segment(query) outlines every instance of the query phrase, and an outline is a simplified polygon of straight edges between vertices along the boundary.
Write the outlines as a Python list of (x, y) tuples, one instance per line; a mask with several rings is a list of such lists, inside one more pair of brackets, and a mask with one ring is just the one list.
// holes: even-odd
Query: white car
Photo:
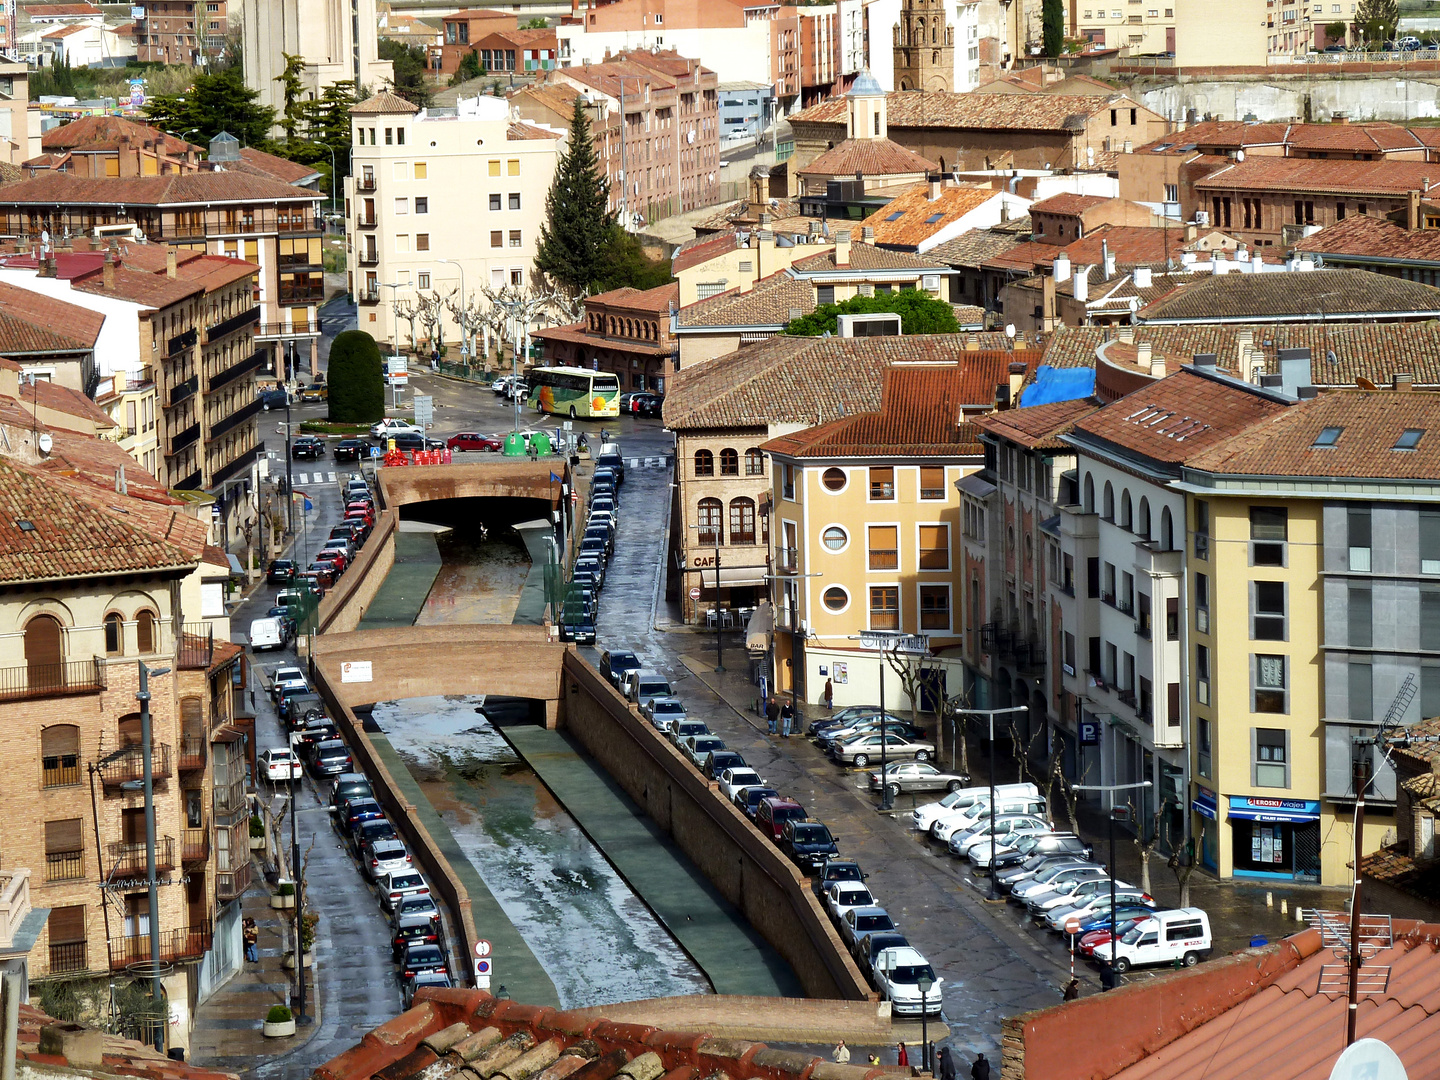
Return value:
[(720, 791), (727, 799), (733, 801), (736, 795), (745, 788), (755, 786), (765, 786), (765, 782), (755, 770), (747, 767), (738, 767), (724, 770), (719, 779)]
[(301, 778), (303, 774), (303, 764), (299, 756), (293, 751), (287, 748), (270, 748), (260, 753), (257, 764), (257, 768), (269, 782), (284, 782)]
[[(978, 802), (988, 802), (990, 794), (989, 786), (974, 786), (951, 792), (937, 801), (917, 807), (912, 814), (912, 827), (919, 831), (929, 831), (935, 820), (949, 813), (959, 811)], [(1038, 797), (1039, 793), (1035, 785), (1030, 783), (1007, 785), (997, 785), (995, 791), (997, 798), (1028, 795)]]
[[(876, 958), (872, 970), (877, 989), (883, 997), (890, 999), (892, 1015), (938, 1014), (942, 1009), (941, 988), (944, 979), (936, 976), (931, 965), (921, 953), (909, 947), (883, 949)], [(931, 984), (923, 995), (917, 982), (921, 977), (929, 979)]]
[(384, 840), (375, 842), (363, 848), (361, 853), (362, 871), (365, 875), (378, 882), (385, 876), (411, 868), (411, 858), (402, 842), (395, 840)]
[(992, 833), (995, 839), (996, 850), (1007, 840), (1013, 840), (1028, 833), (1051, 831), (1050, 823), (1039, 817), (1031, 815), (1003, 816), (988, 827), (982, 827), (964, 834), (952, 835), (948, 845), (950, 854), (963, 859), (976, 847), (984, 849), (987, 867)]
[(401, 434), (412, 433), (423, 434), (423, 429), (410, 422), (394, 418), (386, 418), (373, 425), (370, 429), (371, 438), (382, 439)]
[(408, 867), (404, 869), (381, 875), (377, 879), (380, 904), (387, 912), (392, 910), (401, 899), (410, 896), (429, 896), (429, 887), (422, 873)]
[(875, 899), (863, 882), (851, 881), (839, 881), (830, 885), (825, 894), (825, 904), (837, 922), (843, 922), (846, 913), (855, 908), (870, 907), (875, 906)]

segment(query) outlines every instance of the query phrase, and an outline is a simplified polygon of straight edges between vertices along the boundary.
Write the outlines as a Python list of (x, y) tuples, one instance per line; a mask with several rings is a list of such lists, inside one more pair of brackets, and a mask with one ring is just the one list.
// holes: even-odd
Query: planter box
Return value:
[(257, 851), (264, 850), (266, 845), (266, 841), (264, 837), (251, 837), (249, 842), (251, 851)]
[(293, 909), (295, 905), (295, 895), (285, 895), (273, 894), (270, 898), (270, 906), (274, 909)]
[[(295, 965), (293, 952), (286, 952), (282, 958), (282, 967), (287, 970), (293, 970)], [(313, 967), (314, 956), (313, 951), (308, 951), (303, 954), (303, 966), (308, 969)]]
[(263, 1021), (262, 1026), (263, 1036), (271, 1038), (288, 1037), (296, 1034), (296, 1022), (293, 1016), (290, 1020), (274, 1023)]

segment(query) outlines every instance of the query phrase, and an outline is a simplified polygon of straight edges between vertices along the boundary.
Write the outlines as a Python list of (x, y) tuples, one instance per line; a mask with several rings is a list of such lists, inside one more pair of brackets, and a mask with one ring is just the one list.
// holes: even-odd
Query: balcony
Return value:
[(357, 261), (360, 266), (371, 267), (378, 265), (378, 251), (366, 251), (361, 253), (357, 257)]
[(283, 271), (311, 271), (320, 272), (323, 268), (322, 264), (313, 261), (309, 254), (281, 254), (277, 256), (276, 265)]
[[(373, 304), (378, 303), (380, 298), (378, 287), (359, 293), (358, 300), (360, 303)], [(702, 538), (699, 542), (703, 544), (707, 542), (703, 538), (703, 533)]]
[(182, 403), (192, 397), (198, 390), (199, 384), (198, 375), (192, 375), (190, 378), (174, 385), (168, 390), (167, 395), (166, 407), (173, 407)]
[(779, 573), (796, 573), (799, 568), (797, 548), (779, 547), (776, 551), (776, 568)]
[(282, 281), (278, 290), (279, 294), (278, 301), (283, 305), (315, 304), (323, 302), (325, 298), (323, 283), (312, 285), (288, 285)]
[(357, 217), (356, 223), (359, 228), (373, 228), (377, 226), (378, 220), (374, 214), (369, 215), (361, 215)]
[(64, 943), (58, 943), (51, 941), (48, 950), (49, 970), (44, 974), (53, 975), (81, 973), (88, 971), (87, 943), (83, 941)]
[(0, 702), (37, 699), (69, 695), (98, 693), (106, 688), (106, 668), (99, 658), (78, 661), (0, 668)]
[(213, 627), (208, 623), (187, 623), (182, 625), (182, 631), (178, 645), (178, 664), (181, 669), (202, 670), (208, 667), (213, 653)]
[[(144, 752), (141, 746), (126, 747), (120, 755), (98, 767), (102, 782), (107, 787), (116, 787), (125, 782), (143, 780)], [(172, 774), (172, 752), (170, 744), (158, 743), (153, 746), (152, 776), (154, 780), (168, 779)]]
[(179, 453), (197, 442), (200, 435), (200, 425), (196, 423), (183, 430), (171, 438), (169, 447), (165, 451), (168, 457)]
[[(147, 845), (144, 841), (135, 843), (113, 842), (107, 845), (108, 858), (106, 863), (110, 879), (127, 878), (147, 875)], [(175, 844), (172, 836), (156, 837), (155, 850), (156, 871), (173, 869), (175, 865)]]
[[(160, 931), (158, 937), (161, 962), (173, 963), (199, 959), (210, 948), (213, 941), (213, 927), (207, 919), (201, 926)], [(149, 934), (113, 938), (110, 945), (110, 965), (112, 970), (123, 970), (134, 964), (148, 964), (152, 958), (151, 938)]]
[(46, 852), (45, 882), (51, 882), (80, 879), (85, 877), (84, 859), (83, 850), (64, 852)]
[(358, 192), (372, 192), (376, 191), (376, 180), (374, 174), (362, 175), (355, 178), (355, 190)]
[(248, 803), (245, 791), (244, 769), (233, 770), (237, 775), (228, 783), (224, 783), (222, 777), (217, 777), (214, 792), (213, 810), (217, 818), (231, 816), (247, 808)]
[(208, 340), (212, 340), (243, 329), (259, 322), (260, 308), (257, 306), (208, 326), (206, 331)]
[(170, 338), (167, 344), (167, 355), (172, 356), (196, 344), (198, 340), (198, 329), (192, 328)]
[(207, 757), (207, 741), (203, 736), (187, 735), (182, 738), (179, 745), (178, 766), (181, 773), (204, 770)]
[(240, 407), (233, 412), (214, 423), (210, 430), (210, 438), (213, 439), (239, 426), (264, 410), (264, 404), (259, 398), (255, 398)]
[(263, 444), (258, 444), (255, 447), (245, 452), (220, 469), (215, 472), (212, 478), (212, 485), (217, 486), (250, 468), (255, 462), (263, 450)]
[(267, 359), (267, 353), (263, 350), (257, 349), (245, 359), (209, 377), (207, 384), (207, 392), (212, 392), (231, 383), (240, 378), (263, 367)]
[(322, 217), (295, 213), (288, 220), (282, 215), (276, 226), (276, 231), (281, 233), (324, 232), (324, 223)]
[(252, 868), (250, 863), (247, 861), (230, 871), (216, 871), (216, 898), (220, 901), (229, 901), (239, 898), (250, 886), (252, 879)]
[(320, 333), (318, 322), (312, 322), (307, 319), (295, 319), (289, 324), (281, 322), (268, 322), (259, 324), (256, 333), (257, 339), (266, 338), (286, 338), (302, 336), (314, 336)]
[(209, 830), (203, 826), (199, 828), (187, 828), (183, 830), (181, 846), (182, 852), (182, 863), (203, 862), (208, 858), (210, 849), (209, 838)]
[(198, 469), (175, 483), (172, 487), (177, 490), (199, 490), (203, 479), (201, 471)]

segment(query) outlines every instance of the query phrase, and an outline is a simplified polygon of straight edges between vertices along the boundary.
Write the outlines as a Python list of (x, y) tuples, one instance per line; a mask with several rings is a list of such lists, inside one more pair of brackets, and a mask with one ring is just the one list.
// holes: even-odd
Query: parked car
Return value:
[[(440, 937), (438, 924), (424, 918), (412, 918), (392, 926), (392, 958), (398, 963), (411, 943), (430, 943), (443, 950), (443, 942)], [(395, 917), (392, 911), (392, 924)]]
[(662, 416), (664, 400), (663, 396), (645, 393), (637, 396), (633, 404), (633, 411), (635, 415), (648, 418), (658, 418)]
[(271, 584), (288, 584), (295, 578), (298, 568), (295, 562), (289, 559), (278, 559), (271, 561), (267, 570), (267, 582)]
[(445, 973), (447, 967), (445, 957), (438, 945), (427, 942), (408, 943), (400, 965), (400, 974), (402, 978), (411, 978), (423, 972)]
[(851, 881), (837, 881), (832, 883), (824, 893), (824, 903), (834, 919), (838, 921), (843, 920), (847, 912), (856, 908), (866, 908), (875, 906), (875, 899), (863, 882)]
[[(1063, 933), (1068, 923), (1072, 920), (1085, 924), (1096, 918), (1110, 919), (1111, 899), (1108, 889), (1079, 899), (1077, 903), (1060, 905), (1049, 910), (1046, 916), (1046, 922), (1049, 929), (1056, 933)], [(1137, 887), (1122, 887), (1117, 883), (1114, 908), (1123, 919), (1143, 911), (1152, 911), (1156, 905), (1154, 898)]]
[(362, 846), (360, 858), (362, 873), (378, 883), (381, 878), (410, 867), (412, 860), (403, 843), (397, 839), (369, 840)]
[(1021, 886), (1031, 881), (1043, 871), (1056, 866), (1093, 865), (1092, 861), (1072, 854), (1047, 854), (1034, 855), (1023, 863), (998, 872), (995, 876), (997, 887), (1003, 892), (1012, 893)]
[(369, 456), (369, 448), (363, 441), (356, 439), (344, 439), (335, 445), (333, 457), (336, 462), (345, 461), (358, 461)]
[(409, 433), (423, 434), (422, 429), (410, 422), (394, 418), (386, 418), (371, 426), (369, 434), (373, 439), (382, 440), (396, 435)]
[(725, 749), (725, 743), (716, 735), (691, 735), (680, 740), (679, 747), (682, 754), (698, 769), (701, 765), (706, 755), (716, 751)]
[(400, 432), (390, 436), (397, 450), (406, 451), (439, 450), (445, 447), (444, 441), (426, 436), (418, 430), (411, 432)]
[(627, 698), (634, 704), (643, 707), (646, 702), (655, 697), (675, 697), (674, 692), (669, 682), (659, 673), (640, 670), (634, 670), (627, 673), (623, 684)]
[(1112, 886), (1118, 894), (1141, 896), (1146, 895), (1128, 883), (1117, 881), (1112, 883), (1108, 872), (1100, 876), (1081, 878), (1058, 883), (1051, 890), (1030, 895), (1025, 901), (1028, 913), (1038, 922), (1043, 922), (1047, 913), (1062, 907), (1078, 907), (1090, 898), (1107, 895)]
[(838, 855), (838, 846), (827, 826), (819, 822), (790, 820), (783, 828), (780, 844), (781, 850), (808, 876), (816, 872), (828, 858)]
[(897, 929), (893, 921), (884, 908), (876, 906), (849, 909), (840, 923), (839, 930), (842, 940), (852, 952), (863, 937), (874, 932), (892, 931)]
[(1120, 935), (1154, 915), (1153, 909), (1146, 908), (1129, 913), (1128, 917), (1124, 908), (1120, 910), (1118, 920), (1112, 921), (1108, 913), (1101, 917), (1082, 923), (1081, 933), (1075, 943), (1075, 949), (1087, 957), (1105, 959), (1109, 951), (1107, 947), (1111, 941), (1113, 927), (1118, 924)]
[(681, 702), (672, 698), (654, 698), (641, 711), (654, 727), (663, 732), (669, 731), (672, 725), (687, 718), (687, 711)]
[(876, 792), (888, 787), (892, 796), (907, 792), (918, 792), (944, 790), (957, 791), (971, 779), (966, 775), (947, 772), (927, 763), (914, 761), (910, 762), (898, 762), (890, 764), (883, 778), (877, 770), (869, 775), (869, 789)]
[[(1034, 855), (1068, 855), (1087, 860), (1093, 856), (1093, 847), (1070, 832), (1051, 832), (1044, 834), (1024, 836), (1015, 839), (1012, 845), (1008, 843), (997, 848), (995, 855), (995, 866), (991, 871), (999, 873), (1019, 865)], [(985, 854), (988, 861), (988, 850)]]
[[(890, 1001), (892, 1015), (938, 1015), (941, 1009), (941, 990), (944, 979), (936, 975), (931, 965), (921, 953), (910, 947), (886, 948), (875, 956), (871, 971), (874, 982), (882, 997)], [(922, 979), (927, 981), (926, 991), (922, 992), (919, 984)]]
[(617, 486), (625, 483), (625, 469), (624, 460), (621, 454), (619, 444), (612, 442), (603, 442), (599, 453), (595, 459), (595, 470), (608, 469), (614, 472)]
[(383, 818), (361, 821), (350, 832), (349, 840), (356, 857), (360, 858), (367, 845), (382, 841), (399, 839), (392, 823)]
[(700, 771), (707, 779), (718, 781), (723, 773), (730, 769), (748, 767), (742, 755), (735, 751), (724, 749), (712, 751), (700, 758), (699, 763)]
[[(876, 716), (862, 719), (845, 728), (822, 732), (816, 736), (817, 745), (823, 750), (827, 752), (835, 745), (851, 741), (863, 735), (880, 733), (881, 720), (878, 714)], [(898, 719), (886, 719), (885, 724), (885, 732), (909, 739), (923, 739), (923, 732), (907, 721)]]
[(806, 733), (813, 736), (821, 731), (847, 725), (854, 720), (864, 716), (881, 712), (879, 706), (871, 705), (855, 705), (841, 708), (810, 722)]
[(343, 834), (349, 835), (364, 822), (383, 819), (383, 810), (378, 802), (369, 795), (352, 797), (344, 801), (336, 819)]
[(406, 896), (429, 896), (429, 887), (422, 873), (408, 866), (391, 871), (377, 878), (378, 892), (381, 906), (388, 912)]
[[(950, 813), (962, 811), (977, 802), (989, 801), (990, 791), (987, 786), (972, 786), (951, 792), (936, 802), (925, 804), (916, 808), (912, 815), (912, 828), (928, 832), (936, 820)], [(997, 798), (1025, 795), (1039, 798), (1038, 788), (1032, 783), (1008, 785), (997, 785), (995, 791)]]
[(731, 801), (750, 819), (754, 820), (759, 805), (764, 799), (778, 795), (778, 790), (765, 786), (752, 786), (739, 789)]
[(559, 628), (559, 640), (594, 645), (598, 636), (593, 610), (580, 605), (566, 604), (562, 610)]
[(1038, 797), (1022, 796), (1017, 798), (999, 799), (993, 808), (987, 800), (978, 802), (958, 813), (952, 813), (938, 819), (930, 827), (930, 838), (946, 845), (954, 834), (980, 828), (993, 818), (1018, 814), (1045, 815), (1045, 801)]
[(448, 974), (440, 971), (418, 971), (415, 975), (402, 978), (402, 1007), (407, 1011), (413, 1006), (416, 993), (421, 989), (428, 988), (453, 988), (453, 983)]
[(857, 944), (853, 951), (858, 965), (867, 973), (872, 972), (876, 957), (886, 949), (907, 948), (911, 946), (905, 935), (893, 930), (876, 932), (865, 935)]
[(313, 769), (317, 777), (328, 777), (347, 772), (353, 765), (353, 759), (348, 749), (341, 740), (328, 740), (316, 744), (311, 754)]
[(303, 670), (297, 667), (285, 666), (276, 669), (273, 673), (269, 692), (272, 702), (277, 702), (284, 691), (288, 689), (293, 692), (303, 692), (308, 691), (309, 685)]
[(283, 620), (275, 618), (252, 619), (248, 637), (250, 647), (253, 652), (283, 648), (289, 639), (287, 629)]
[(422, 918), (438, 925), (440, 921), (440, 910), (430, 896), (411, 896), (403, 899), (396, 905), (391, 917), (392, 925), (397, 926), (404, 920)]
[(863, 883), (867, 876), (863, 872), (857, 862), (852, 859), (828, 859), (814, 880), (813, 887), (818, 896), (823, 896), (826, 889), (837, 882), (848, 882)]
[(933, 743), (914, 740), (892, 732), (876, 733), (860, 736), (846, 743), (834, 745), (828, 753), (838, 764), (864, 768), (881, 758), (881, 740), (885, 743), (885, 755), (891, 759), (912, 759), (926, 762), (936, 751)]
[[(1133, 966), (1178, 962), (1188, 967), (1196, 964), (1209, 953), (1212, 944), (1211, 929), (1206, 911), (1194, 907), (1160, 912), (1136, 925), (1122, 934), (1116, 947), (1116, 956), (1110, 967), (1119, 975)], [(1100, 957), (1108, 962), (1109, 949)]]
[(988, 860), (992, 833), (997, 849), (1003, 838), (1017, 838), (1021, 835), (1048, 832), (1052, 826), (1046, 819), (1033, 815), (1008, 815), (983, 824), (978, 828), (965, 833), (952, 835), (948, 844), (950, 854), (958, 858), (967, 857), (973, 849), (983, 849)]
[(666, 733), (668, 740), (678, 748), (682, 740), (691, 736), (712, 734), (709, 728), (703, 721), (687, 719), (674, 722)]
[(290, 748), (268, 748), (260, 754), (257, 763), (257, 770), (271, 783), (289, 782), (299, 779), (303, 776), (303, 765), (298, 755)]
[(780, 839), (785, 823), (791, 820), (805, 820), (808, 816), (803, 806), (796, 801), (780, 796), (773, 796), (760, 802), (755, 815), (755, 823), (762, 833), (777, 843)]
[(1032, 898), (1052, 893), (1063, 887), (1084, 880), (1098, 880), (1109, 877), (1103, 866), (1092, 863), (1047, 868), (1039, 873), (1031, 880), (1012, 889), (1012, 898), (1027, 906)]
[(330, 802), (332, 806), (337, 807), (345, 800), (354, 797), (371, 797), (373, 793), (371, 785), (363, 773), (347, 772), (335, 777), (332, 782), (332, 786)]
[(466, 452), (500, 452), (503, 446), (502, 440), (496, 436), (473, 432), (463, 432), (450, 436), (445, 442), (445, 446), (453, 451)]
[(754, 786), (763, 786), (764, 782), (760, 775), (753, 769), (746, 766), (725, 769), (719, 776), (719, 785), (721, 793), (729, 800), (734, 801), (736, 797), (744, 788)]
[(292, 440), (291, 448), (292, 458), (299, 460), (317, 460), (323, 457), (325, 453), (325, 444), (323, 440), (313, 436), (299, 436)]

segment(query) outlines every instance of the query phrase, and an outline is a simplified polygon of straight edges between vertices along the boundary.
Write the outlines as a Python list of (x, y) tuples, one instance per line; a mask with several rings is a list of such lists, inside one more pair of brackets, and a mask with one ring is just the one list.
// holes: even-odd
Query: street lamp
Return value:
[(921, 1006), (922, 1036), (922, 1071), (933, 1071), (933, 1066), (929, 1059), (930, 1048), (928, 1038), (928, 992), (934, 984), (933, 978), (922, 971), (916, 982), (922, 996)]
[[(1130, 806), (1115, 806), (1112, 798), (1112, 805), (1107, 816), (1109, 855), (1109, 881), (1111, 936), (1111, 953), (1110, 964), (1106, 971), (1109, 977), (1104, 980), (1104, 989), (1108, 990), (1114, 988), (1115, 964), (1117, 958), (1119, 930), (1116, 908), (1115, 849), (1115, 821), (1129, 821)], [(1135, 783), (1112, 785), (1072, 785), (1072, 791), (1115, 792), (1150, 788), (1152, 784), (1148, 780)]]
[(1024, 705), (992, 710), (977, 710), (965, 709), (957, 710), (957, 715), (970, 715), (987, 717), (988, 722), (990, 746), (989, 759), (989, 796), (990, 870), (987, 900), (997, 902), (1001, 899), (999, 895), (995, 871), (996, 839), (995, 825), (996, 821), (996, 787), (995, 736), (994, 723), (996, 715), (1005, 715), (1029, 712), (1029, 707)]
[(879, 676), (879, 716), (881, 801), (879, 806), (880, 812), (889, 812), (893, 807), (893, 799), (887, 779), (888, 765), (888, 724), (885, 700), (885, 689), (886, 649), (897, 655), (902, 651), (911, 654), (929, 652), (928, 635), (908, 635), (895, 631), (864, 631), (858, 636), (862, 649), (877, 649), (880, 655)]
[[(436, 259), (438, 263), (455, 266), (459, 272), (460, 280), (460, 303), (462, 312), (467, 310), (465, 281), (463, 266), (458, 261), (449, 259)], [(471, 353), (466, 319), (459, 319), (462, 338), (462, 358), (468, 364)]]

